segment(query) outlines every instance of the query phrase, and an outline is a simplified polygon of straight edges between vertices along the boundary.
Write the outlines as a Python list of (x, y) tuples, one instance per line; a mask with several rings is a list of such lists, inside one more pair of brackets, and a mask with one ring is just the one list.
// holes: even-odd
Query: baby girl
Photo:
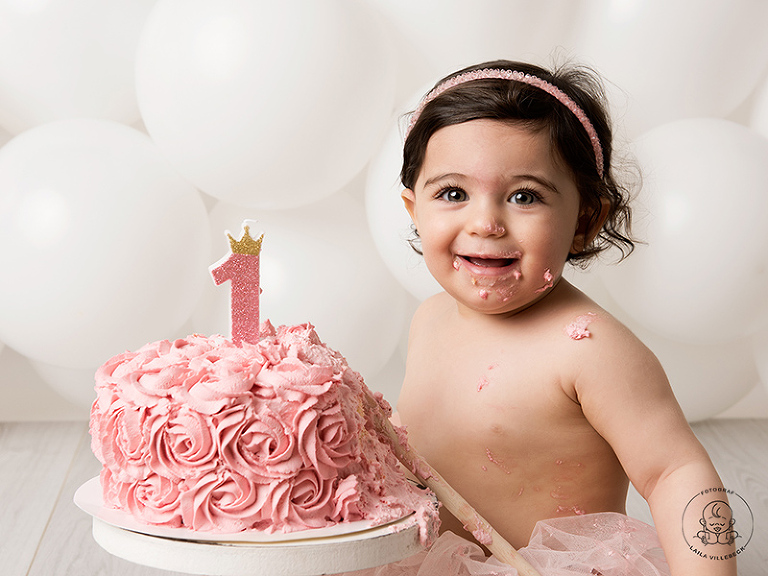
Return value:
[[(690, 429), (657, 359), (628, 329), (562, 277), (566, 264), (583, 264), (611, 245), (630, 253), (628, 197), (612, 174), (611, 131), (598, 80), (581, 68), (553, 72), (527, 64), (499, 60), (459, 71), (438, 84), (413, 114), (404, 149), (402, 197), (417, 231), (414, 244), (444, 291), (420, 304), (410, 331), (406, 373), (397, 413), (415, 449), (517, 549), (528, 545), (537, 522), (560, 517), (581, 517), (593, 528), (624, 513), (629, 481), (648, 502), (671, 575), (736, 574), (735, 560), (712, 560), (692, 553), (681, 531), (684, 508), (694, 494), (722, 485), (710, 459)], [(444, 514), (444, 528), (472, 540), (460, 523)], [(648, 561), (650, 553), (638, 555), (637, 566)], [(639, 529), (635, 523), (628, 533), (628, 542)], [(723, 545), (723, 557), (733, 546)]]

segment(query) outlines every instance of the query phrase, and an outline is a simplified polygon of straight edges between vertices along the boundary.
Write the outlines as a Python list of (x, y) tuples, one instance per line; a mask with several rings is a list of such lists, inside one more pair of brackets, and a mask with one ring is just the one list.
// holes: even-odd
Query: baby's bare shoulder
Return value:
[(615, 358), (622, 360), (634, 359), (648, 362), (657, 361), (651, 350), (623, 323), (606, 311), (598, 307), (575, 316), (566, 322), (563, 331), (568, 340), (582, 353), (586, 355), (600, 355), (604, 359)]
[(565, 342), (563, 355), (570, 367), (572, 390), (591, 422), (595, 418), (596, 406), (604, 414), (608, 405), (613, 405), (612, 412), (620, 413), (619, 405), (649, 405), (651, 397), (662, 404), (673, 403), (673, 397), (664, 369), (656, 356), (627, 326), (610, 314), (599, 307), (576, 315), (564, 327)]
[(632, 380), (631, 376), (640, 372), (663, 380), (663, 371), (653, 352), (622, 322), (578, 290), (572, 289), (562, 300), (552, 315), (548, 329), (549, 339), (557, 343), (554, 356), (558, 358), (569, 376), (565, 380), (581, 381), (582, 385), (619, 378), (625, 381)]

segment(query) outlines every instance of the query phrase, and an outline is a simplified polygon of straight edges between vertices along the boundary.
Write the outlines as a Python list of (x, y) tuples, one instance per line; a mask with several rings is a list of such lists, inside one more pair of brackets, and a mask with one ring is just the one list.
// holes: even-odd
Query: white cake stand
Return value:
[(171, 571), (214, 576), (313, 576), (338, 573), (370, 568), (401, 560), (422, 550), (418, 526), (413, 515), (382, 526), (372, 527), (360, 523), (285, 535), (265, 535), (261, 538), (241, 533), (234, 535), (203, 535), (204, 540), (200, 540), (200, 534), (183, 529), (167, 529), (142, 526), (138, 531), (132, 524), (132, 519), (121, 512), (102, 507), (98, 477), (82, 485), (75, 495), (75, 503), (93, 517), (93, 536), (97, 543), (110, 554), (138, 564)]

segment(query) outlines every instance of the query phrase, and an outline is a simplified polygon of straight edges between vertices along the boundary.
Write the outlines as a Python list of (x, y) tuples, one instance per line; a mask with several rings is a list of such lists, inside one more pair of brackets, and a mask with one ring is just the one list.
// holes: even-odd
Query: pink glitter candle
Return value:
[(259, 316), (260, 279), (260, 256), (263, 234), (256, 241), (251, 237), (248, 226), (244, 225), (242, 238), (238, 241), (228, 234), (231, 248), (231, 254), (218, 262), (211, 267), (210, 271), (216, 284), (219, 285), (228, 280), (231, 281), (231, 336), (233, 343), (240, 345), (243, 341), (254, 344), (258, 342), (260, 321)]

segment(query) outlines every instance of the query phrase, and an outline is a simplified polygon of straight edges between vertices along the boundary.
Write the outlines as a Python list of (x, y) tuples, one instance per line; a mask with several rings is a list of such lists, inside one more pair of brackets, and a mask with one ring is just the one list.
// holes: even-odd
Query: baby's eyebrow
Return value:
[(547, 179), (530, 174), (521, 174), (523, 175), (516, 176), (515, 179), (524, 180), (531, 180), (548, 189), (554, 193), (558, 194), (560, 193), (557, 187), (552, 182)]
[(437, 175), (426, 180), (423, 187), (427, 187), (433, 184), (442, 180), (448, 179), (452, 179), (463, 178), (463, 174), (452, 172), (453, 173), (448, 173)]

